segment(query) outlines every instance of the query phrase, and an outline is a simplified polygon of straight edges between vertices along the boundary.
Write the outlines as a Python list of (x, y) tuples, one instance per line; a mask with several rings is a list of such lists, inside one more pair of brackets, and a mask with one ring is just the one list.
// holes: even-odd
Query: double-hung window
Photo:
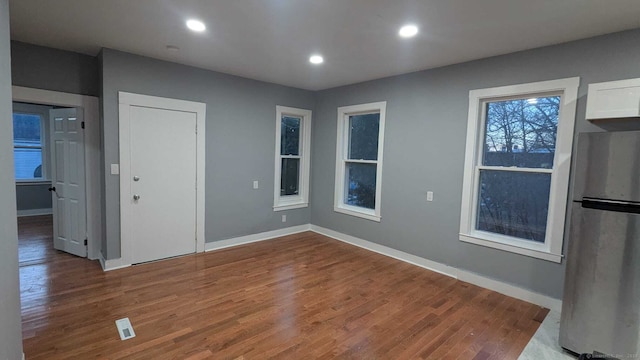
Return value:
[(274, 201), (274, 210), (278, 211), (299, 208), (308, 206), (309, 188), (310, 157), (311, 121), (312, 111), (282, 106), (276, 106), (276, 143)]
[(460, 240), (560, 263), (561, 258), (567, 197), (576, 103), (579, 78), (566, 79), (470, 91), (470, 97), (460, 234)]
[(44, 110), (37, 106), (33, 106), (28, 104), (14, 103), (13, 108), (13, 134), (14, 156), (14, 164), (15, 178), (17, 182), (45, 181), (47, 178), (47, 162), (48, 158), (46, 148), (46, 122), (48, 119), (47, 109)]
[(334, 204), (334, 211), (375, 221), (381, 221), (381, 184), (386, 102), (372, 103), (338, 108), (335, 191)]

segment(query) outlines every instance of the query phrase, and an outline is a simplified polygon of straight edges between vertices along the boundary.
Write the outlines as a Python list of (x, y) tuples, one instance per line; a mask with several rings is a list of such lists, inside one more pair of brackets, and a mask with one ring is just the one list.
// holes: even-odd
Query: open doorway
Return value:
[(52, 200), (49, 190), (51, 186), (50, 167), (51, 160), (49, 148), (49, 112), (54, 106), (17, 102), (13, 102), (13, 134), (14, 156), (14, 169), (16, 189), (16, 203), (18, 218), (19, 240), (19, 258), (20, 266), (28, 266), (45, 262), (55, 256), (53, 249), (53, 223)]
[[(54, 299), (52, 294), (59, 293), (62, 288), (66, 291), (82, 285), (82, 279), (77, 276), (69, 277), (70, 271), (83, 273), (99, 271), (100, 266), (97, 261), (100, 253), (102, 219), (100, 196), (101, 173), (100, 168), (100, 129), (98, 109), (98, 98), (52, 91), (14, 86), (12, 90), (14, 103), (14, 143), (15, 173), (17, 193), (20, 289), (23, 341), (33, 337), (43, 326), (43, 319), (54, 315), (45, 313), (49, 307), (41, 307)], [(82, 251), (73, 255), (66, 244), (55, 243), (61, 237), (72, 238), (82, 242)], [(60, 204), (69, 201), (84, 205), (86, 211), (77, 211), (67, 204)], [(74, 196), (70, 187), (84, 182), (80, 196)], [(69, 229), (73, 227), (76, 235), (71, 237)], [(85, 219), (83, 227), (77, 225), (83, 223), (75, 220)], [(61, 231), (55, 229), (66, 223)], [(83, 138), (73, 137), (80, 134)]]
[[(100, 129), (98, 109), (98, 98), (94, 97), (37, 89), (13, 86), (13, 99), (18, 113), (24, 113), (23, 122), (27, 115), (32, 115), (31, 124), (21, 125), (22, 153), (16, 155), (16, 177), (22, 177), (23, 184), (17, 185), (18, 211), (19, 215), (53, 215), (53, 219), (41, 218), (43, 225), (48, 221), (52, 223), (52, 227), (59, 236), (53, 236), (57, 247), (64, 251), (93, 260), (99, 259), (102, 234), (101, 198), (100, 190), (101, 178), (100, 163)], [(67, 240), (71, 240), (80, 246), (75, 249), (69, 245)], [(32, 222), (22, 218), (19, 224)]]
[(84, 141), (84, 123), (82, 119), (82, 109), (20, 102), (13, 102), (13, 126), (14, 170), (16, 185), (17, 212), (19, 217), (19, 244), (21, 264), (49, 262), (56, 253), (52, 249), (83, 257), (87, 257), (87, 234)]

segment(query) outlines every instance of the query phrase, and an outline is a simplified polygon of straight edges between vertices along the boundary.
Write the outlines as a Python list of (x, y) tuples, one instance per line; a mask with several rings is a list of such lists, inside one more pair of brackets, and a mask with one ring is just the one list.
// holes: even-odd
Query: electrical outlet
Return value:
[(431, 201), (429, 202), (433, 201), (433, 193), (432, 191), (428, 191), (427, 194), (427, 201)]
[(287, 219), (287, 215), (282, 215), (282, 222), (285, 223)]
[(253, 189), (258, 189), (259, 187), (259, 183), (256, 179), (256, 181), (253, 181)]

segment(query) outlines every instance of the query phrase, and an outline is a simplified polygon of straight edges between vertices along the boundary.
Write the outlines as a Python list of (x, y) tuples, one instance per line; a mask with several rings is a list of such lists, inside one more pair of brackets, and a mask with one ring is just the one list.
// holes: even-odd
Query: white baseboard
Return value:
[(458, 269), (458, 280), (470, 283), (491, 290), (528, 302), (559, 312), (561, 311), (563, 301), (516, 286), (493, 279), (485, 277), (475, 273), (460, 269)]
[(309, 231), (312, 227), (308, 224), (306, 224), (265, 232), (218, 241), (205, 243), (205, 251), (207, 252), (256, 242), (268, 240), (288, 235)]
[[(312, 231), (322, 235), (402, 261), (463, 281), (525, 301), (560, 312), (563, 301), (510, 284), (493, 279), (465, 270), (430, 260), (382, 245), (322, 227), (316, 225), (306, 224), (276, 230), (218, 241), (205, 243), (206, 252), (268, 240), (307, 231)], [(120, 259), (105, 260), (102, 254), (100, 254), (100, 263), (104, 271), (114, 270), (131, 266), (131, 264), (126, 264)]]
[(311, 231), (327, 236), (346, 243), (350, 244), (421, 267), (463, 281), (525, 301), (557, 311), (561, 311), (562, 301), (548, 296), (477, 274), (433, 261), (375, 243), (315, 225), (311, 225)]
[(104, 272), (119, 269), (129, 267), (131, 266), (131, 264), (127, 264), (123, 262), (121, 258), (109, 260), (104, 259), (104, 255), (100, 252), (99, 260), (102, 268)]
[(52, 209), (53, 208), (45, 208), (43, 209), (34, 209), (18, 210), (17, 212), (17, 216), (20, 217), (34, 216), (51, 215), (53, 214)]
[(319, 234), (327, 236), (335, 239), (344, 242), (387, 256), (439, 273), (451, 277), (456, 278), (456, 268), (433, 261), (404, 252), (381, 245), (329, 229), (311, 224), (311, 230)]
[[(311, 230), (309, 224), (304, 225), (296, 226), (271, 231), (234, 238), (213, 242), (205, 243), (205, 250), (206, 252), (257, 242)], [(124, 262), (123, 262), (122, 258), (106, 260), (101, 252), (99, 259), (103, 271), (109, 271), (128, 267), (132, 265)]]
[(25, 355), (26, 354), (22, 353), (22, 360), (25, 360)]

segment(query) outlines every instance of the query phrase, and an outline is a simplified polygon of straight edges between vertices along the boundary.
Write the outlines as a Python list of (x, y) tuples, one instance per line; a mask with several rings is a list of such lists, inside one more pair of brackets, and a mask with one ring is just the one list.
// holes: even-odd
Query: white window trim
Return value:
[[(382, 177), (384, 137), (386, 112), (386, 101), (349, 106), (338, 107), (337, 131), (336, 162), (334, 204), (334, 211), (337, 212), (378, 222), (381, 222), (381, 199)], [(349, 127), (348, 116), (356, 114), (379, 112), (380, 116), (378, 144), (378, 154), (377, 161), (372, 161), (377, 164), (376, 181), (376, 196), (375, 209), (368, 209), (349, 205), (344, 203), (345, 193), (345, 162), (347, 162)]]
[[(312, 111), (304, 109), (282, 106), (277, 105), (276, 108), (276, 135), (275, 154), (274, 203), (273, 207), (274, 211), (282, 211), (308, 207), (309, 203), (310, 165), (310, 153), (311, 131)], [(301, 118), (300, 159), (300, 174), (298, 188), (298, 195), (280, 196), (281, 176), (281, 127), (282, 117), (287, 115)]]
[[(562, 253), (570, 169), (577, 96), (580, 77), (516, 85), (474, 90), (469, 92), (469, 106), (465, 161), (462, 196), (460, 232), (459, 239), (466, 242), (560, 263), (562, 258)], [(479, 180), (476, 169), (483, 146), (482, 141), (484, 117), (483, 112), (485, 101), (499, 98), (518, 97), (543, 93), (561, 93), (560, 115), (557, 134), (557, 143), (552, 173), (546, 235), (544, 244), (537, 243), (512, 237), (476, 230), (474, 225), (476, 214), (477, 192)]]
[(12, 115), (15, 113), (35, 115), (40, 116), (41, 122), (41, 140), (42, 164), (42, 170), (43, 178), (37, 178), (15, 179), (16, 185), (34, 185), (51, 183), (50, 174), (50, 165), (51, 161), (49, 149), (49, 108), (46, 106), (33, 104), (14, 102), (13, 104)]

